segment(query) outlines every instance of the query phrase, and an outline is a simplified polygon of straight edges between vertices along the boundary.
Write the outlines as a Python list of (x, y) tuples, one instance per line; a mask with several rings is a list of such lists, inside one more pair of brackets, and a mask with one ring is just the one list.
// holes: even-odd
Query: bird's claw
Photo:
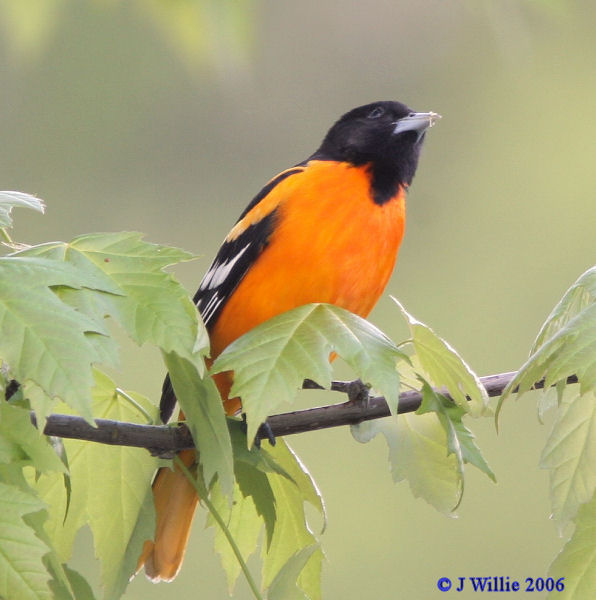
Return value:
[[(267, 420), (260, 425), (254, 440), (254, 446), (260, 449), (262, 439), (267, 439), (272, 447), (276, 445), (276, 438)], [(246, 434), (247, 431), (247, 426), (246, 413), (242, 413), (242, 422)]]

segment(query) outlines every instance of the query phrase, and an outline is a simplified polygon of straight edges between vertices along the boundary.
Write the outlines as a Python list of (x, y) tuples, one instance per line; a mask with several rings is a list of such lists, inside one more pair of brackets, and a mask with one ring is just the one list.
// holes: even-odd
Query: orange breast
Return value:
[(276, 315), (306, 303), (317, 302), (331, 303), (366, 317), (381, 295), (392, 272), (405, 227), (405, 191), (401, 188), (394, 198), (382, 205), (375, 204), (370, 196), (370, 181), (364, 168), (326, 161), (312, 161), (304, 171), (283, 181), (273, 192), (281, 197), (268, 199), (278, 205), (278, 219), (269, 243), (235, 291), (220, 314), (211, 336), (212, 354), (214, 358), (230, 343), (255, 326)]

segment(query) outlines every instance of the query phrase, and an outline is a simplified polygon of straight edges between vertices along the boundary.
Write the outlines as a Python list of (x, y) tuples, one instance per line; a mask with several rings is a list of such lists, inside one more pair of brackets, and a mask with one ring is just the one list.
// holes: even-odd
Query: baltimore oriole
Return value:
[[(400, 102), (384, 101), (358, 107), (343, 115), (330, 129), (318, 150), (306, 160), (276, 175), (252, 200), (225, 239), (215, 259), (203, 279), (194, 299), (210, 335), (212, 359), (216, 358), (232, 341), (267, 319), (303, 304), (315, 302), (332, 303), (366, 318), (382, 293), (394, 268), (405, 225), (405, 197), (415, 173), (425, 132), (440, 116), (434, 113), (416, 113)], [(147, 541), (138, 564), (139, 569), (144, 565), (147, 576), (154, 581), (174, 579), (181, 566), (198, 497), (180, 471), (161, 468), (153, 483), (157, 520), (154, 541)], [(236, 414), (241, 408), (240, 399), (228, 397), (231, 385), (231, 374), (220, 374), (215, 377), (228, 414)], [(166, 377), (160, 407), (162, 420), (166, 422), (171, 415), (176, 401), (170, 382)], [(194, 451), (183, 451), (179, 455), (188, 466), (195, 461)]]

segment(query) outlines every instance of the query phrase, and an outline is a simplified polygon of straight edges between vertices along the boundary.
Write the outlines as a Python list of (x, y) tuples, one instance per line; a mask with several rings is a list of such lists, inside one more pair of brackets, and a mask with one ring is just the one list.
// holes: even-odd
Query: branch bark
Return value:
[[(96, 428), (92, 426), (81, 417), (67, 415), (55, 414), (48, 417), (44, 431), (46, 435), (97, 442), (105, 444), (146, 448), (161, 454), (195, 447), (188, 428), (182, 423), (176, 426), (159, 426), (128, 423), (104, 419), (95, 419)], [(333, 381), (331, 390), (348, 394), (350, 399), (346, 402), (280, 414), (269, 417), (267, 421), (275, 437), (328, 428), (355, 424), (364, 421), (390, 416), (388, 405), (383, 397), (377, 396), (359, 397), (362, 391), (362, 384), (358, 382)], [(509, 372), (479, 378), (490, 397), (499, 396), (517, 372)], [(399, 413), (414, 412), (420, 407), (421, 395), (418, 391), (407, 391), (400, 394), (398, 409)], [(304, 388), (321, 388), (315, 382), (306, 381)], [(533, 385), (535, 389), (544, 388), (544, 381), (542, 380)], [(570, 376), (566, 383), (577, 383), (577, 376)], [(36, 424), (35, 416), (32, 412), (31, 421)]]

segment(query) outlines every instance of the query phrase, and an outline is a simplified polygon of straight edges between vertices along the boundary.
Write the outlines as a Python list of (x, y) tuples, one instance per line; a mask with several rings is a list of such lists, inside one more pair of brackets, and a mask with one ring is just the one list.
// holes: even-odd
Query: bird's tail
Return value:
[[(199, 500), (194, 487), (175, 464), (173, 470), (166, 467), (159, 469), (153, 483), (153, 492), (156, 515), (155, 539), (146, 541), (137, 564), (136, 575), (144, 566), (147, 577), (155, 582), (173, 580), (180, 569), (184, 556), (196, 507)], [(213, 376), (222, 398), (226, 415), (238, 415), (241, 410), (241, 401), (237, 398), (228, 398), (231, 387), (231, 377), (226, 373), (218, 373)], [(168, 398), (167, 403), (162, 402), (162, 417), (166, 422), (169, 417), (173, 406), (169, 400), (170, 396), (175, 401), (171, 384), (167, 376), (163, 392)], [(177, 455), (190, 470), (196, 461), (196, 450), (183, 450)], [(179, 420), (185, 420), (182, 410), (179, 415)]]
[[(154, 541), (146, 541), (137, 565), (137, 574), (144, 566), (147, 577), (155, 582), (162, 581), (170, 581), (175, 578), (181, 566), (185, 552), (197, 503), (199, 499), (194, 488), (183, 473), (175, 465), (174, 470), (167, 467), (160, 468), (153, 483), (153, 491), (156, 513), (156, 525)], [(195, 463), (196, 455), (194, 450), (184, 450), (178, 455), (188, 469)]]

